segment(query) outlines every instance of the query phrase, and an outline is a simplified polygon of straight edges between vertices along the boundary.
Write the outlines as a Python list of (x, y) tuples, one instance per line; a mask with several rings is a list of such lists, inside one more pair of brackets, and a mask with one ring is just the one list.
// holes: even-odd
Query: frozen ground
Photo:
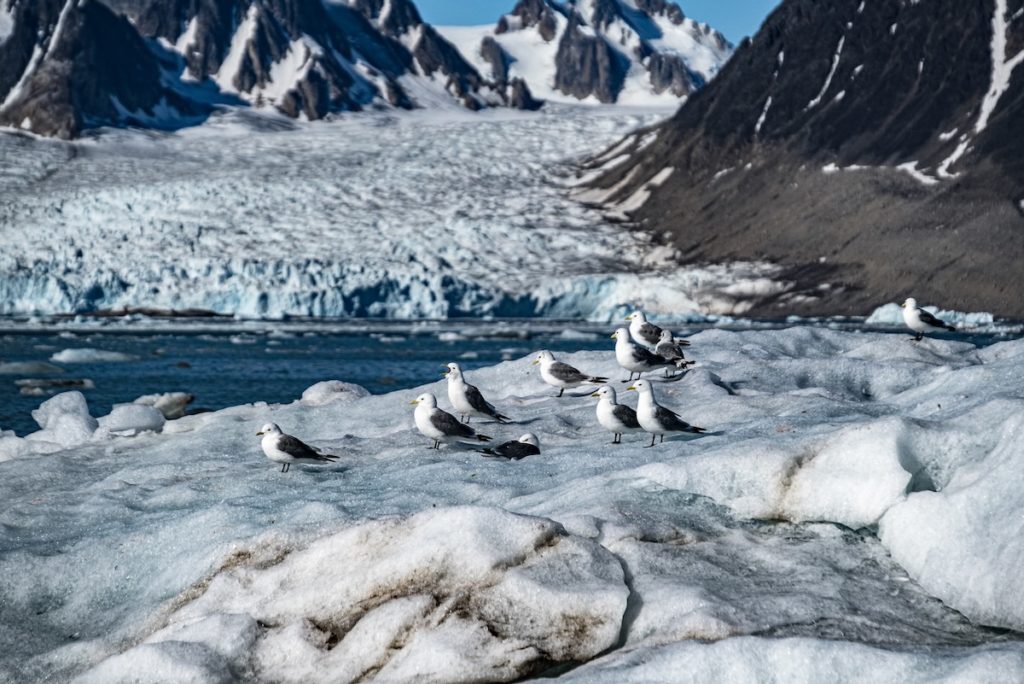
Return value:
[(415, 318), (541, 315), (604, 320), (633, 303), (654, 311), (742, 312), (737, 281), (761, 288), (776, 269), (760, 264), (687, 269), (670, 268), (672, 252), (652, 246), (647, 237), (608, 223), (598, 212), (569, 200), (565, 186), (570, 160), (601, 149), (637, 126), (652, 123), (670, 111), (551, 106), (538, 114), (505, 111), (354, 115), (325, 123), (305, 124), (235, 111), (203, 126), (175, 134), (111, 133), (73, 144), (0, 133), (0, 313), (59, 313), (128, 307), (195, 308), (251, 318), (289, 315)]
[[(79, 412), (76, 400), (62, 396), (39, 415), (47, 429), (28, 440), (0, 439), (10, 459), (0, 463), (0, 680), (97, 681), (271, 681), (508, 681), (543, 672), (578, 681), (871, 681), (1018, 681), (1024, 678), (1024, 533), (1024, 341), (1006, 341), (981, 349), (966, 343), (801, 327), (778, 331), (708, 330), (692, 337), (699, 366), (681, 381), (656, 385), (661, 401), (712, 434), (645, 450), (643, 436), (627, 437), (621, 447), (595, 428), (592, 398), (553, 398), (526, 356), (472, 372), (469, 378), (519, 424), (477, 426), (503, 440), (528, 431), (540, 434), (543, 455), (508, 464), (452, 448), (433, 453), (412, 426), (411, 400), (423, 387), (372, 397), (336, 384), (337, 394), (284, 405), (253, 404), (167, 422), (161, 432), (117, 438)], [(255, 432), (268, 420), (343, 458), (324, 470), (298, 466), (285, 475), (261, 456)], [(565, 359), (589, 372), (608, 374), (628, 403), (611, 351), (574, 353)]]

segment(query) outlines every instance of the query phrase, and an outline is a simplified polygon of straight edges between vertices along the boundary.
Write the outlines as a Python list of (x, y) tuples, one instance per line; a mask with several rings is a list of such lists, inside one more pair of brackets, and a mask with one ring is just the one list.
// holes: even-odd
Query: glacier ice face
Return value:
[(557, 174), (568, 173), (568, 161), (660, 116), (649, 111), (556, 107), (534, 115), (509, 112), (345, 116), (328, 123), (288, 125), (289, 130), (252, 132), (269, 121), (236, 112), (198, 128), (164, 136), (112, 131), (93, 140), (59, 144), (0, 135), (0, 195), (11, 198), (0, 204), (0, 314), (78, 312), (123, 308), (200, 309), (247, 318), (306, 316), (418, 318), (546, 316), (608, 319), (635, 305), (656, 312), (734, 313), (743, 299), (727, 291), (738, 282), (773, 276), (777, 269), (760, 265), (679, 268), (671, 250), (654, 247), (647, 236), (609, 223), (598, 212), (569, 200)]
[[(855, 333), (802, 327), (776, 331), (707, 330), (691, 337), (699, 366), (680, 381), (657, 385), (659, 401), (712, 434), (645, 450), (642, 434), (612, 447), (588, 396), (557, 398), (539, 379), (531, 355), (470, 372), (468, 379), (521, 425), (485, 425), (495, 439), (514, 439), (528, 426), (541, 437), (542, 455), (514, 463), (497, 462), (458, 448), (433, 452), (413, 427), (409, 400), (426, 390), (444, 399), (443, 380), (423, 387), (314, 405), (331, 383), (288, 405), (251, 404), (166, 422), (163, 432), (116, 439), (99, 433), (81, 444), (0, 462), (0, 574), (0, 678), (110, 681), (139, 668), (181, 677), (299, 681), (352, 672), (387, 682), (418, 672), (446, 682), (467, 671), (476, 679), (511, 680), (534, 674), (558, 659), (589, 661), (568, 675), (583, 681), (700, 681), (717, 671), (742, 681), (781, 671), (788, 679), (981, 680), (1024, 678), (1021, 560), (1024, 546), (1016, 520), (1024, 506), (1023, 432), (1024, 340), (983, 348), (944, 339), (910, 345), (903, 334)], [(255, 431), (268, 421), (342, 458), (320, 469), (296, 466), (285, 476), (261, 455)], [(564, 360), (592, 373), (621, 377), (610, 350), (566, 355)]]

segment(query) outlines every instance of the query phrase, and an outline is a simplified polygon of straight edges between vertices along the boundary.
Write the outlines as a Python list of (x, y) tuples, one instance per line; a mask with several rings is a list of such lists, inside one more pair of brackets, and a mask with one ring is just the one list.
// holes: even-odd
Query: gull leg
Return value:
[(287, 472), (286, 471), (286, 464), (282, 464), (280, 472), (283, 473)]
[(562, 397), (564, 393), (565, 389), (563, 386), (560, 391), (556, 398)]
[(652, 435), (651, 442), (650, 444), (645, 446), (644, 448), (649, 448), (654, 446), (655, 439), (655, 435), (653, 433)]
[(662, 434), (661, 436), (660, 434), (660, 439), (659, 444), (663, 443), (664, 441), (664, 434)]

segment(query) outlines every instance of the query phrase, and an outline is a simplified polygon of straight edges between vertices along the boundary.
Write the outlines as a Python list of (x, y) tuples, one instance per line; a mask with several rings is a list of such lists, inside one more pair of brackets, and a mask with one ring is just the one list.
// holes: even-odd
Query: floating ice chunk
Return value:
[(63, 350), (52, 355), (50, 360), (60, 363), (83, 363), (106, 362), (122, 362), (135, 360), (135, 356), (119, 352), (87, 348), (73, 348)]
[(162, 412), (152, 406), (132, 403), (115, 406), (109, 415), (101, 417), (98, 421), (100, 429), (109, 434), (133, 435), (140, 432), (149, 431), (157, 432), (162, 429), (166, 420)]
[(19, 375), (56, 374), (65, 372), (63, 368), (44, 362), (4, 362), (0, 364), (0, 375)]
[(901, 442), (905, 429), (902, 419), (890, 418), (841, 430), (821, 452), (796, 472), (783, 505), (786, 516), (796, 522), (812, 520), (836, 522), (855, 529), (875, 524), (888, 509), (902, 499), (913, 474), (919, 467), (908, 454), (902, 453)]
[(78, 391), (60, 393), (42, 403), (38, 409), (32, 411), (32, 417), (42, 429), (27, 436), (26, 440), (48, 442), (66, 447), (82, 443), (90, 439), (98, 427), (98, 421), (91, 416), (84, 395)]
[(369, 391), (359, 385), (336, 380), (318, 382), (307, 389), (302, 394), (301, 402), (307, 406), (321, 406), (339, 401), (350, 402), (370, 395)]
[(182, 392), (173, 392), (169, 393), (146, 395), (136, 398), (133, 403), (146, 406), (151, 406), (161, 412), (167, 420), (173, 420), (183, 416), (187, 407), (194, 399), (194, 395)]

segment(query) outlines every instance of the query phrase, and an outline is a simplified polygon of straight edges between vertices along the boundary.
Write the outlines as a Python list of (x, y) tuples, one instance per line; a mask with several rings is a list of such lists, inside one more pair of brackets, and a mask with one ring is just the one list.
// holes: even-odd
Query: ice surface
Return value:
[(44, 402), (32, 414), (33, 419), (37, 422), (41, 430), (28, 436), (27, 439), (54, 443), (63, 446), (71, 446), (90, 439), (98, 426), (96, 419), (91, 416), (84, 395), (76, 390), (59, 394)]
[(134, 403), (115, 406), (111, 413), (98, 419), (99, 428), (113, 434), (133, 435), (145, 431), (158, 431), (162, 429), (166, 421), (163, 413), (154, 407)]
[(320, 382), (308, 388), (303, 392), (301, 400), (305, 405), (318, 407), (335, 402), (349, 402), (369, 396), (369, 392), (361, 386), (337, 380)]
[(136, 398), (133, 403), (145, 406), (151, 406), (161, 413), (164, 418), (171, 420), (178, 418), (184, 415), (187, 407), (194, 399), (193, 395), (182, 392), (171, 392), (159, 394), (147, 395)]
[(249, 318), (303, 316), (431, 318), (489, 315), (501, 317), (544, 316), (609, 320), (638, 305), (651, 311), (734, 313), (743, 309), (736, 297), (720, 292), (737, 281), (774, 276), (778, 269), (763, 265), (679, 268), (672, 250), (655, 247), (646, 235), (611, 224), (598, 210), (572, 202), (561, 180), (572, 171), (567, 163), (667, 114), (663, 111), (557, 106), (530, 114), (507, 111), (348, 115), (331, 122), (307, 124), (239, 111), (174, 135), (113, 131), (93, 140), (65, 143), (0, 136), (0, 196), (9, 197), (0, 207), (0, 313), (79, 312), (137, 306), (168, 310), (200, 309)]
[[(0, 679), (117, 681), (143, 669), (161, 678), (376, 681), (514, 680), (585, 660), (563, 676), (584, 681), (1016, 681), (1024, 677), (1024, 576), (1020, 514), (1024, 504), (1024, 340), (979, 349), (963, 342), (801, 327), (777, 331), (705, 331), (690, 337), (697, 367), (677, 382), (657, 382), (659, 402), (712, 431), (705, 437), (644, 448), (644, 435), (629, 436), (617, 447), (597, 424), (588, 390), (555, 398), (526, 356), (471, 372), (468, 379), (518, 424), (481, 424), (497, 439), (513, 439), (527, 429), (541, 436), (543, 455), (514, 463), (496, 462), (457, 448), (433, 452), (413, 427), (410, 399), (426, 390), (445, 398), (442, 382), (384, 395), (350, 396), (321, 385), (311, 397), (346, 396), (326, 403), (252, 404), (171, 421), (159, 432), (118, 439), (97, 433), (82, 443), (47, 454), (18, 456), (0, 464)], [(255, 431), (267, 421), (342, 458), (336, 465), (281, 472), (261, 455)], [(565, 355), (564, 360), (590, 373), (623, 378), (609, 350)], [(85, 419), (75, 401), (62, 396), (45, 413)]]

